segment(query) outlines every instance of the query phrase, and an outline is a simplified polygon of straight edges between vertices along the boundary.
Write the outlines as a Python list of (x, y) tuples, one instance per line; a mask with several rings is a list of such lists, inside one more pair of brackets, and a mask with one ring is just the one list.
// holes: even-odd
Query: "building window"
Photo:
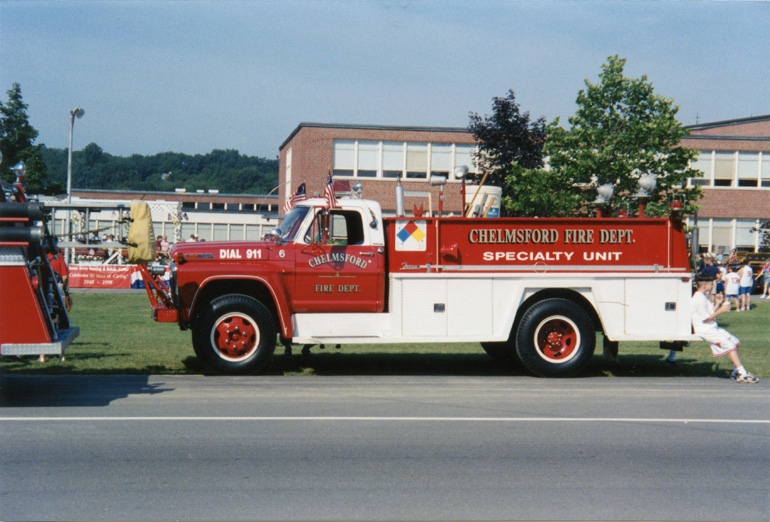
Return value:
[(759, 153), (745, 152), (739, 152), (738, 159), (738, 186), (743, 187), (757, 187), (759, 179), (759, 165)]
[(405, 158), (405, 144), (402, 142), (383, 142), (382, 163), (382, 172), (384, 178), (399, 178), (403, 177)]
[(228, 240), (228, 224), (221, 224), (217, 223), (213, 225), (213, 231), (212, 240), (217, 241), (224, 241)]
[(428, 161), (428, 143), (407, 143), (406, 168), (406, 177), (409, 179), (427, 179)]
[(286, 155), (286, 187), (292, 187), (291, 181), (292, 177), (292, 158), (293, 154), (292, 152), (292, 148), (288, 148)]
[(262, 227), (259, 225), (246, 225), (245, 240), (250, 241), (255, 241), (260, 240), (263, 234), (262, 231)]
[(760, 153), (761, 165), (760, 172), (761, 170), (761, 186), (770, 188), (770, 154), (766, 153)]
[(721, 248), (723, 252), (728, 252), (732, 247), (733, 225), (733, 219), (712, 219), (711, 251), (715, 251)]
[(430, 170), (431, 174), (445, 175), (449, 180), (449, 176), (452, 166), (452, 144), (431, 144), (430, 160)]
[(690, 178), (690, 185), (693, 186), (697, 185), (706, 186), (711, 186), (712, 176), (712, 155), (710, 151), (700, 151), (698, 156), (695, 160), (691, 162), (690, 167), (700, 171), (703, 173), (703, 177), (697, 178)]
[(732, 186), (735, 178), (736, 166), (736, 154), (733, 152), (723, 152), (719, 151), (715, 153), (714, 174), (714, 186)]
[(184, 241), (188, 239), (192, 235), (196, 234), (196, 227), (194, 223), (182, 223), (181, 230), (181, 240)]
[(476, 173), (478, 172), (474, 160), (474, 153), (477, 148), (473, 145), (455, 145), (454, 160), (454, 168), (462, 166), (468, 166), (469, 172)]
[(355, 165), (355, 148), (356, 144), (354, 140), (334, 140), (333, 163), (333, 172), (335, 177), (339, 176), (344, 177), (351, 177), (354, 175)]
[(358, 161), (356, 165), (356, 175), (359, 177), (364, 177), (371, 178), (376, 177), (379, 170), (380, 145), (378, 142), (368, 141), (362, 141), (358, 143)]
[(235, 241), (240, 241), (245, 239), (244, 234), (244, 224), (230, 224), (229, 231), (229, 239)]
[(757, 220), (736, 220), (735, 247), (737, 249), (754, 251), (756, 246), (757, 238), (757, 233), (752, 231), (757, 225)]

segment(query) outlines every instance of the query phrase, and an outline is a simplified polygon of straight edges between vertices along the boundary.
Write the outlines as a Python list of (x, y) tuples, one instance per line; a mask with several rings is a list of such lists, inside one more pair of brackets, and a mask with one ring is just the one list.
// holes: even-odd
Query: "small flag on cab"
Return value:
[(306, 199), (306, 188), (305, 183), (302, 183), (297, 189), (295, 193), (288, 198), (285, 203), (283, 210), (284, 214), (288, 213), (292, 209), (296, 203)]

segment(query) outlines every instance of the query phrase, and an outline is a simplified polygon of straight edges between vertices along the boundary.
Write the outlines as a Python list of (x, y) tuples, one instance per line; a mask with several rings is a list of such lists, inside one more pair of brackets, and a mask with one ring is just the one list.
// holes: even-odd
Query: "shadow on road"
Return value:
[(130, 375), (118, 376), (96, 375), (17, 375), (5, 374), (0, 376), (0, 407), (101, 407), (109, 405), (112, 401), (134, 395), (153, 395), (174, 390), (162, 384), (149, 384), (149, 375)]

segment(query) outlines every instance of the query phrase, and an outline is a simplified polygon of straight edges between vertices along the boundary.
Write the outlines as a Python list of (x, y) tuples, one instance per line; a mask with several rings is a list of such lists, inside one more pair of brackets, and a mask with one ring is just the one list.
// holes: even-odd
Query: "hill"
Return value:
[[(213, 150), (209, 153), (192, 155), (172, 152), (166, 152), (147, 156), (136, 154), (127, 157), (115, 156), (105, 152), (96, 143), (91, 143), (81, 151), (73, 151), (72, 188), (116, 190), (173, 191), (177, 188), (184, 188), (191, 192), (200, 189), (216, 189), (224, 193), (242, 193), (267, 194), (278, 185), (278, 160), (240, 154), (237, 150)], [(48, 192), (66, 193), (67, 161), (67, 150), (44, 147), (42, 156), (46, 167)]]

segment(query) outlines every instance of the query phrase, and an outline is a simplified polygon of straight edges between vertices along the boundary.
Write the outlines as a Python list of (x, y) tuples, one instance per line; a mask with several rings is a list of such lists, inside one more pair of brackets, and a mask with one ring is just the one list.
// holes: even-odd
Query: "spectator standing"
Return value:
[(695, 256), (695, 271), (700, 272), (704, 267), (705, 266), (703, 256), (699, 253), (698, 252)]
[(753, 284), (753, 270), (747, 262), (738, 272), (740, 279), (740, 291), (739, 289), (741, 311), (746, 311), (750, 310), (751, 304), (751, 291)]
[(724, 299), (725, 293), (725, 277), (727, 274), (727, 268), (723, 265), (718, 262), (716, 265), (719, 271), (718, 276), (716, 280), (716, 298), (718, 302)]
[(770, 298), (770, 295), (768, 295), (768, 288), (770, 285), (770, 258), (768, 258), (759, 272), (756, 278), (763, 277), (763, 292), (760, 298), (765, 299)]
[(169, 254), (170, 244), (167, 238), (167, 236), (163, 236), (160, 245), (160, 251), (162, 256), (166, 258), (168, 258)]
[(735, 309), (739, 310), (740, 301), (739, 300), (740, 278), (735, 269), (735, 266), (730, 265), (727, 275), (725, 277), (725, 299), (733, 301)]
[(760, 380), (745, 369), (738, 356), (738, 348), (740, 340), (719, 326), (716, 321), (717, 316), (730, 310), (730, 304), (729, 300), (722, 301), (716, 310), (706, 295), (713, 289), (713, 279), (701, 274), (696, 278), (697, 284), (697, 289), (692, 298), (692, 321), (694, 333), (710, 343), (713, 357), (728, 356), (733, 366), (730, 376), (740, 383), (756, 383)]
[[(704, 265), (703, 269), (699, 271), (699, 275), (707, 276), (711, 281), (715, 281), (719, 279), (720, 273), (719, 269), (714, 265), (714, 259), (709, 255), (704, 257)], [(713, 304), (715, 299), (715, 294), (710, 294), (709, 299)], [(710, 292), (713, 288), (713, 285), (710, 290)]]

